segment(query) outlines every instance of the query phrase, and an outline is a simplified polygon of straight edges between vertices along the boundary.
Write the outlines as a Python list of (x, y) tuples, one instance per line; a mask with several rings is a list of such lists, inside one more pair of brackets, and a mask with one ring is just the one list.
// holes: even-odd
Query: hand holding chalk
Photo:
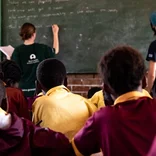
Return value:
[(58, 25), (54, 24), (53, 26), (52, 24), (52, 28), (53, 34), (58, 34), (59, 30), (59, 29)]

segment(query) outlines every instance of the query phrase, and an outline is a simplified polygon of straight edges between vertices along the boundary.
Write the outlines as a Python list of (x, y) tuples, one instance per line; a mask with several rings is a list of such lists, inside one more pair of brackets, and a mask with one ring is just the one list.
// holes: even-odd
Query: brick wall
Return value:
[(100, 76), (97, 74), (68, 74), (68, 88), (74, 93), (76, 93), (85, 97), (87, 97), (88, 90), (93, 87), (101, 87), (102, 82)]

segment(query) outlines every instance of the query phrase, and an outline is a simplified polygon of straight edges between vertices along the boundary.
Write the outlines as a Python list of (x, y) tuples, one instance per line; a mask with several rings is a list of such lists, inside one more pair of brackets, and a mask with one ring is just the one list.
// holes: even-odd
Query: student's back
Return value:
[(42, 127), (48, 127), (54, 130), (55, 131), (61, 132), (66, 135), (70, 139), (72, 139), (77, 132), (81, 129), (88, 118), (95, 112), (96, 108), (90, 101), (77, 94), (74, 94), (68, 90), (65, 86), (61, 85), (53, 88), (48, 91), (45, 96), (40, 97), (36, 99), (33, 105), (33, 122), (36, 123), (42, 120), (42, 121), (40, 125)]
[(75, 136), (72, 143), (74, 148), (75, 149), (84, 155), (89, 155), (97, 152), (102, 151), (104, 156), (147, 156), (156, 133), (156, 99), (152, 99), (148, 92), (142, 89), (143, 87), (143, 81), (146, 72), (145, 67), (144, 60), (141, 54), (136, 50), (128, 46), (121, 46), (114, 48), (107, 52), (105, 54), (102, 58), (100, 64), (101, 73), (103, 77), (104, 83), (104, 87), (105, 91), (111, 95), (114, 100), (113, 106), (109, 106), (102, 108), (97, 112), (88, 120), (86, 124)]
[(43, 61), (42, 61), (37, 68), (37, 79), (43, 91), (46, 93), (45, 96), (40, 97), (36, 99), (33, 105), (33, 121), (35, 124), (42, 120), (41, 124), (39, 125), (42, 127), (48, 127), (53, 130), (61, 132), (66, 135), (71, 140), (74, 136), (81, 128), (89, 117), (95, 112), (97, 108), (87, 99), (79, 95), (74, 94), (69, 91), (63, 84), (66, 77), (66, 70), (64, 64), (60, 61), (56, 59), (48, 59)]
[(19, 88), (10, 87), (6, 87), (6, 90), (8, 98), (9, 108), (9, 112), (13, 112), (17, 114), (19, 117), (23, 117), (27, 119), (31, 119), (30, 118), (28, 111), (28, 103), (22, 91), (23, 90), (17, 89)]
[(26, 99), (21, 89), (17, 88), (18, 86), (18, 82), (20, 81), (21, 75), (21, 71), (18, 65), (13, 61), (9, 60), (4, 60), (6, 61), (2, 61), (0, 65), (1, 65), (0, 67), (2, 68), (3, 76), (3, 81), (5, 84), (7, 95), (8, 100), (9, 104), (9, 112), (13, 112), (16, 113), (19, 117), (23, 117), (29, 119), (30, 119), (28, 109), (28, 104)]
[[(66, 151), (69, 147), (70, 148), (68, 139), (62, 134), (61, 133), (57, 133), (47, 128), (41, 128), (36, 126), (31, 122), (23, 118), (21, 118), (17, 117), (14, 113), (12, 114), (6, 114), (0, 107), (0, 145), (1, 143), (0, 150), (0, 156), (44, 156), (42, 155), (51, 156), (61, 156), (66, 155)], [(11, 126), (10, 124), (11, 121)]]
[[(134, 155), (141, 156), (146, 156), (149, 150), (156, 131), (156, 99), (151, 99), (147, 97), (142, 97), (138, 100), (133, 100), (119, 103), (114, 106), (107, 107), (103, 109), (103, 107), (97, 114), (96, 112), (93, 118), (95, 124), (96, 123), (93, 131), (100, 134), (94, 137), (89, 141), (95, 142), (94, 141), (99, 139), (98, 143), (102, 147), (104, 155), (115, 156), (121, 155), (125, 156), (130, 156)], [(81, 147), (86, 145), (82, 143)], [(99, 129), (100, 129), (100, 133), (99, 133)], [(109, 155), (108, 153), (109, 150)]]
[(19, 118), (16, 114), (12, 113), (8, 113), (5, 111), (9, 108), (7, 108), (7, 99), (5, 91), (4, 83), (0, 80), (0, 146), (0, 156), (44, 156), (42, 155), (51, 156), (72, 155), (68, 153), (66, 153), (67, 149), (69, 149), (70, 148), (68, 139), (62, 134), (60, 133), (55, 132), (47, 128), (41, 128), (36, 126), (31, 122), (30, 121), (23, 118)]

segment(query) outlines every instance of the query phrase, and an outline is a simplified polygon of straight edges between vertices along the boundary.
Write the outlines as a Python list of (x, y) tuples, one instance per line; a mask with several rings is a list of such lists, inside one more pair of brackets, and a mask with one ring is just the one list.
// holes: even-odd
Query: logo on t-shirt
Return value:
[(30, 57), (31, 60), (36, 59), (36, 55), (35, 54), (31, 54)]
[(152, 58), (153, 56), (153, 54), (149, 54), (148, 57)]
[(29, 58), (31, 59), (29, 60), (28, 60), (27, 64), (32, 64), (39, 63), (39, 60), (37, 59), (35, 54), (31, 54)]

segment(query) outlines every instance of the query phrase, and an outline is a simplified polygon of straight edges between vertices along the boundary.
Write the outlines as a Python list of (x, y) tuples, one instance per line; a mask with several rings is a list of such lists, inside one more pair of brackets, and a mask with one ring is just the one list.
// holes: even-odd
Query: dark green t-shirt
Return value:
[(21, 69), (22, 73), (22, 77), (20, 82), (19, 87), (23, 90), (26, 97), (30, 97), (34, 95), (35, 89), (36, 71), (36, 69), (39, 63), (45, 59), (50, 58), (51, 58), (55, 57), (55, 53), (54, 49), (51, 48), (46, 45), (42, 44), (35, 43), (30, 45), (25, 45), (23, 44), (15, 48), (15, 49), (11, 58), (13, 60), (18, 64)]

